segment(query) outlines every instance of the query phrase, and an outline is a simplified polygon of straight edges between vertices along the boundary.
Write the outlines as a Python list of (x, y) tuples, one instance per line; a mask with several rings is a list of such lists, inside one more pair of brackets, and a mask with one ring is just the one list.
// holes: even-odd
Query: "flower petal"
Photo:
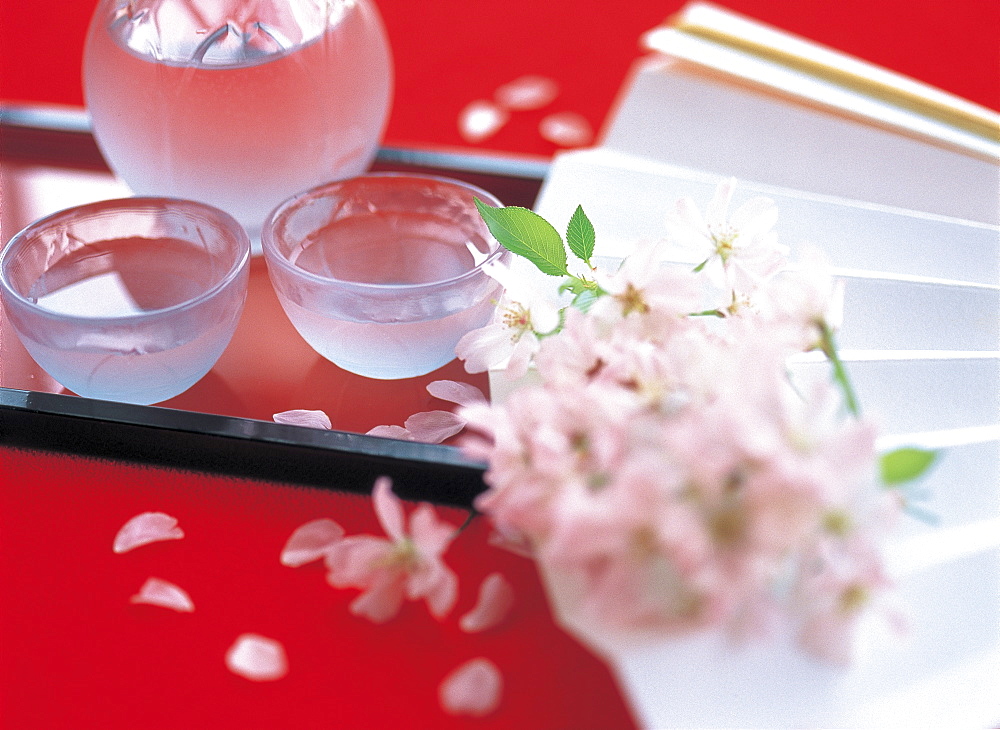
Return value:
[(130, 603), (153, 605), (172, 609), (179, 612), (193, 612), (195, 607), (188, 593), (174, 583), (150, 576), (137, 593), (130, 598)]
[(575, 112), (566, 111), (549, 115), (542, 119), (539, 125), (539, 133), (546, 140), (563, 147), (576, 147), (585, 145), (591, 142), (594, 136), (593, 129), (586, 118)]
[(323, 557), (329, 548), (343, 537), (345, 533), (342, 527), (331, 519), (321, 518), (305, 523), (293, 532), (282, 551), (280, 559), (282, 564), (291, 567), (298, 567)]
[(405, 422), (405, 427), (415, 441), (434, 444), (440, 443), (463, 430), (466, 424), (465, 420), (453, 412), (447, 411), (432, 411), (417, 413), (409, 417)]
[(402, 503), (393, 493), (391, 480), (383, 475), (376, 480), (373, 490), (373, 499), (375, 511), (380, 523), (388, 536), (397, 542), (405, 538), (404, 525), (404, 513)]
[(352, 614), (366, 618), (375, 623), (383, 623), (395, 617), (401, 607), (404, 595), (405, 574), (399, 572), (385, 571), (379, 575), (369, 588), (355, 599), (348, 608)]
[(506, 377), (511, 380), (519, 379), (527, 373), (533, 357), (539, 348), (539, 342), (536, 336), (531, 332), (523, 334), (514, 346), (507, 363), (505, 370)]
[(114, 553), (123, 553), (143, 545), (154, 542), (175, 539), (180, 539), (184, 537), (183, 531), (179, 528), (177, 519), (164, 513), (156, 512), (146, 512), (133, 517), (122, 526), (115, 537), (113, 547)]
[(451, 611), (458, 597), (458, 582), (457, 577), (440, 559), (435, 559), (410, 576), (406, 586), (407, 597), (412, 600), (424, 598), (430, 612), (435, 618), (442, 619)]
[(410, 533), (413, 541), (423, 555), (438, 556), (444, 552), (456, 536), (457, 528), (451, 524), (439, 519), (435, 510), (430, 504), (421, 503), (413, 513), (410, 519)]
[(276, 640), (250, 633), (241, 635), (227, 652), (225, 659), (226, 665), (233, 673), (252, 681), (273, 681), (284, 677), (288, 671), (287, 659), (283, 645)]
[(513, 110), (532, 110), (541, 108), (549, 104), (558, 96), (559, 90), (558, 84), (551, 78), (534, 75), (524, 75), (497, 88), (493, 96), (501, 106)]
[(443, 711), (453, 715), (468, 715), (478, 717), (485, 716), (492, 712), (499, 706), (502, 690), (502, 677), (496, 665), (484, 658), (476, 658), (462, 665), (445, 678), (439, 689), (439, 698)]
[(455, 348), (456, 356), (464, 362), (465, 370), (470, 373), (480, 373), (501, 362), (508, 357), (513, 347), (511, 329), (501, 324), (490, 324), (479, 329), (471, 331), (462, 336)]
[(332, 424), (330, 419), (324, 411), (320, 410), (291, 410), (279, 413), (273, 415), (273, 419), (276, 423), (308, 427), (328, 430), (332, 430)]
[(328, 571), (327, 582), (335, 588), (352, 587), (365, 588), (373, 583), (379, 570), (379, 566), (387, 564), (395, 549), (394, 544), (389, 540), (368, 535), (357, 535), (344, 538), (329, 546), (324, 555), (324, 561)]
[(469, 633), (481, 632), (496, 626), (504, 620), (513, 604), (514, 594), (512, 586), (501, 573), (492, 573), (481, 583), (477, 604), (471, 611), (461, 617), (459, 625), (462, 630)]
[(706, 217), (709, 224), (720, 224), (726, 221), (727, 212), (735, 189), (737, 185), (737, 181), (733, 176), (720, 182), (717, 186), (714, 192), (713, 197), (706, 208)]
[(438, 380), (428, 384), (426, 389), (433, 397), (460, 405), (467, 406), (489, 401), (480, 389), (470, 384), (451, 380)]
[(404, 427), (396, 425), (379, 425), (366, 432), (366, 435), (375, 436), (383, 438), (392, 438), (400, 440), (406, 440), (411, 441), (416, 440), (410, 432)]
[(471, 102), (460, 112), (458, 122), (459, 132), (466, 141), (473, 143), (483, 141), (496, 133), (509, 120), (509, 113), (492, 102), (484, 100), (476, 100)]
[(772, 229), (778, 220), (778, 208), (774, 201), (765, 197), (754, 197), (739, 206), (729, 219), (732, 227), (740, 231), (741, 236), (752, 237), (760, 235)]

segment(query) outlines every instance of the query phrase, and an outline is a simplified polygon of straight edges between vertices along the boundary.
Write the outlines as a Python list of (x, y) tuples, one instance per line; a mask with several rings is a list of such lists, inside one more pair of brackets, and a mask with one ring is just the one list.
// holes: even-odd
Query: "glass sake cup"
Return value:
[(400, 379), (425, 375), (454, 359), (456, 344), (465, 333), (489, 323), (502, 287), (483, 270), (486, 263), (506, 261), (510, 254), (493, 239), (474, 205), (474, 197), (493, 207), (501, 205), (494, 196), (470, 184), (440, 177), (386, 173), (363, 176), (319, 186), (288, 200), (271, 213), (264, 226), (262, 242), (269, 275), (283, 309), (298, 332), (320, 355), (347, 371), (374, 379)]
[(98, 202), (61, 211), (33, 223), (12, 238), (0, 255), (0, 296), (10, 322), (33, 359), (58, 382), (80, 396), (138, 404), (162, 402), (185, 391), (209, 371), (227, 346), (239, 321), (247, 293), (250, 249), (248, 234), (229, 214), (204, 204), (169, 198), (131, 198)]

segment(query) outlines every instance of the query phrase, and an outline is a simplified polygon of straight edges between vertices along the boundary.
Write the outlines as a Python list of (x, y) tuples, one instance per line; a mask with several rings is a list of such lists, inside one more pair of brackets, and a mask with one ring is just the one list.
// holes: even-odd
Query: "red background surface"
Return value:
[[(559, 81), (562, 93), (553, 106), (539, 113), (519, 115), (484, 146), (509, 151), (550, 155), (556, 148), (538, 136), (536, 129), (541, 114), (568, 109), (583, 114), (598, 129), (631, 63), (639, 54), (638, 37), (682, 7), (678, 0), (632, 0), (623, 3), (472, 0), (380, 0), (379, 5), (396, 59), (396, 97), (386, 140), (391, 144), (464, 145), (455, 125), (458, 112), (471, 100), (490, 97), (497, 86), (523, 74), (543, 74)], [(992, 0), (839, 0), (835, 2), (804, 2), (792, 0), (727, 0), (725, 7), (918, 79), (993, 108), (1000, 107), (1000, 4)], [(0, 98), (76, 104), (83, 103), (79, 72), (85, 30), (94, 3), (87, 0), (28, 2), (11, 0), (0, 4)]]
[[(367, 500), (348, 495), (163, 469), (0, 448), (0, 725), (13, 728), (238, 727), (479, 727), (605, 728), (629, 726), (628, 713), (605, 667), (552, 624), (531, 564), (486, 545), (487, 528), (480, 520), (458, 539), (446, 558), (462, 579), (461, 601), (443, 625), (429, 618), (422, 605), (409, 605), (396, 621), (379, 628), (346, 613), (354, 591), (335, 591), (326, 585), (319, 565), (290, 570), (277, 563), (281, 547), (293, 528), (315, 517), (333, 517), (351, 532), (379, 533)], [(549, 156), (556, 149), (537, 135), (537, 121), (548, 111), (577, 110), (599, 128), (638, 49), (638, 36), (679, 8), (679, 2), (577, 3), (380, 0), (396, 61), (396, 96), (386, 142), (393, 144), (463, 146), (455, 121), (462, 106), (523, 73), (543, 74), (559, 81), (562, 94), (547, 110), (519, 114), (482, 148)], [(1000, 108), (1000, 5), (993, 0), (905, 0), (807, 3), (790, 0), (730, 0), (728, 7), (996, 108)], [(78, 0), (38, 3), (0, 2), (0, 99), (80, 104), (79, 59), (92, 3)], [(452, 722), (439, 711), (437, 684), (453, 667), (474, 656), (487, 656), (501, 666), (506, 684), (503, 705), (491, 718)], [(286, 679), (270, 684), (253, 684), (227, 672), (222, 657), (237, 635), (248, 630), (282, 640), (292, 668)], [(480, 579), (493, 569), (504, 572), (517, 588), (518, 604), (505, 627), (474, 638), (458, 633), (454, 622), (473, 602)], [(125, 519), (151, 509), (177, 515), (188, 537), (119, 555), (111, 553), (112, 537)], [(127, 600), (151, 574), (187, 588), (198, 608), (192, 615), (130, 604)], [(447, 514), (457, 525), (465, 516), (454, 511)]]

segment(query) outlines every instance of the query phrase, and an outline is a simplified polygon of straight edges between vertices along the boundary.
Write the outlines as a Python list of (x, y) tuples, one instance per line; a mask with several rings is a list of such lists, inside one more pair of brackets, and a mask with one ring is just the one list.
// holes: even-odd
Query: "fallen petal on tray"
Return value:
[(414, 437), (406, 428), (396, 425), (379, 425), (366, 432), (366, 435), (375, 436), (383, 438), (392, 438), (402, 440), (415, 441)]
[(440, 443), (463, 430), (466, 424), (465, 420), (456, 414), (449, 411), (432, 411), (417, 413), (409, 417), (405, 422), (405, 427), (415, 441), (434, 444)]
[(470, 384), (451, 380), (440, 380), (429, 383), (425, 389), (434, 397), (443, 400), (465, 406), (488, 402), (487, 398), (480, 389)]
[(146, 512), (133, 517), (122, 526), (115, 537), (113, 547), (114, 553), (123, 553), (140, 546), (154, 542), (184, 538), (184, 533), (178, 526), (178, 520), (170, 515), (158, 512)]
[(332, 422), (326, 413), (321, 410), (304, 410), (298, 409), (278, 413), (273, 415), (273, 420), (277, 423), (288, 425), (295, 425), (328, 430), (332, 430)]

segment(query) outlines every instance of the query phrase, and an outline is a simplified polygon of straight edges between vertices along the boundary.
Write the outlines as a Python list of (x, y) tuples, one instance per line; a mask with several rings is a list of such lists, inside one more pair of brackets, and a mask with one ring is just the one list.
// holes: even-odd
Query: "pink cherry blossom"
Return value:
[(184, 538), (184, 532), (178, 526), (178, 521), (175, 517), (159, 512), (147, 512), (135, 516), (126, 522), (120, 529), (114, 538), (113, 549), (115, 553), (123, 553), (152, 542), (179, 539)]
[(822, 254), (812, 249), (806, 249), (797, 268), (777, 276), (754, 297), (762, 316), (767, 322), (772, 337), (787, 339), (791, 345), (802, 351), (813, 349), (820, 343), (823, 327), (833, 332), (841, 326), (843, 315), (844, 282), (834, 278), (831, 266)]
[(137, 594), (133, 595), (130, 599), (130, 603), (152, 605), (171, 609), (180, 612), (191, 612), (195, 611), (195, 606), (188, 593), (174, 583), (151, 576), (142, 586)]
[(309, 522), (296, 529), (289, 538), (282, 551), (280, 558), (281, 564), (292, 567), (297, 567), (323, 558), (329, 549), (339, 541), (345, 534), (343, 529), (338, 523), (326, 518), (320, 518)]
[(514, 591), (508, 580), (500, 573), (491, 573), (481, 584), (477, 603), (475, 607), (460, 619), (459, 625), (462, 630), (469, 633), (481, 632), (495, 627), (505, 619), (514, 602)]
[(846, 666), (852, 660), (854, 628), (865, 611), (870, 609), (890, 583), (883, 570), (880, 558), (873, 546), (862, 541), (853, 541), (852, 547), (842, 553), (837, 560), (821, 562), (819, 568), (807, 569), (797, 588), (798, 607), (802, 617), (799, 635), (799, 641), (803, 648), (815, 656), (830, 663)]
[(235, 674), (254, 682), (275, 681), (288, 675), (288, 662), (284, 647), (279, 641), (253, 633), (246, 633), (239, 636), (227, 652), (225, 658), (227, 668)]
[(328, 430), (332, 430), (332, 423), (329, 417), (324, 411), (318, 410), (291, 410), (279, 413), (273, 415), (273, 420), (277, 423), (315, 428)]
[(668, 233), (677, 243), (693, 251), (701, 261), (705, 274), (721, 288), (747, 293), (752, 291), (763, 281), (775, 273), (784, 263), (787, 257), (787, 247), (778, 244), (772, 229), (777, 219), (777, 208), (771, 200), (761, 197), (753, 198), (743, 204), (729, 217), (728, 210), (736, 184), (735, 178), (722, 181), (718, 186), (703, 218), (692, 198), (685, 198), (678, 201), (674, 212), (668, 215), (666, 221)]
[(602, 289), (609, 295), (599, 299), (589, 310), (592, 316), (613, 321), (635, 314), (664, 317), (675, 321), (699, 308), (701, 293), (695, 278), (680, 269), (661, 267), (662, 245), (656, 241), (643, 241), (638, 244), (633, 255), (629, 256), (614, 273), (598, 272), (594, 275)]
[(482, 717), (494, 712), (500, 704), (503, 684), (500, 672), (494, 663), (484, 658), (477, 658), (463, 664), (446, 677), (440, 687), (439, 696), (442, 709), (449, 714)]
[(418, 506), (407, 521), (402, 502), (394, 495), (389, 478), (381, 477), (374, 483), (373, 498), (375, 512), (389, 539), (366, 535), (345, 537), (329, 547), (325, 554), (328, 583), (338, 588), (352, 587), (362, 589), (363, 593), (350, 605), (351, 612), (377, 623), (385, 622), (396, 615), (404, 600), (425, 600), (432, 615), (440, 619), (451, 610), (457, 598), (457, 578), (441, 559), (457, 532), (455, 527), (438, 519), (433, 507), (425, 503)]
[(513, 272), (502, 264), (486, 264), (483, 270), (504, 287), (505, 292), (495, 312), (493, 322), (462, 337), (456, 346), (456, 355), (464, 362), (466, 371), (472, 373), (483, 372), (493, 367), (505, 367), (508, 378), (516, 379), (524, 375), (540, 345), (539, 337), (556, 329), (559, 324), (559, 308), (550, 297), (534, 290)]

